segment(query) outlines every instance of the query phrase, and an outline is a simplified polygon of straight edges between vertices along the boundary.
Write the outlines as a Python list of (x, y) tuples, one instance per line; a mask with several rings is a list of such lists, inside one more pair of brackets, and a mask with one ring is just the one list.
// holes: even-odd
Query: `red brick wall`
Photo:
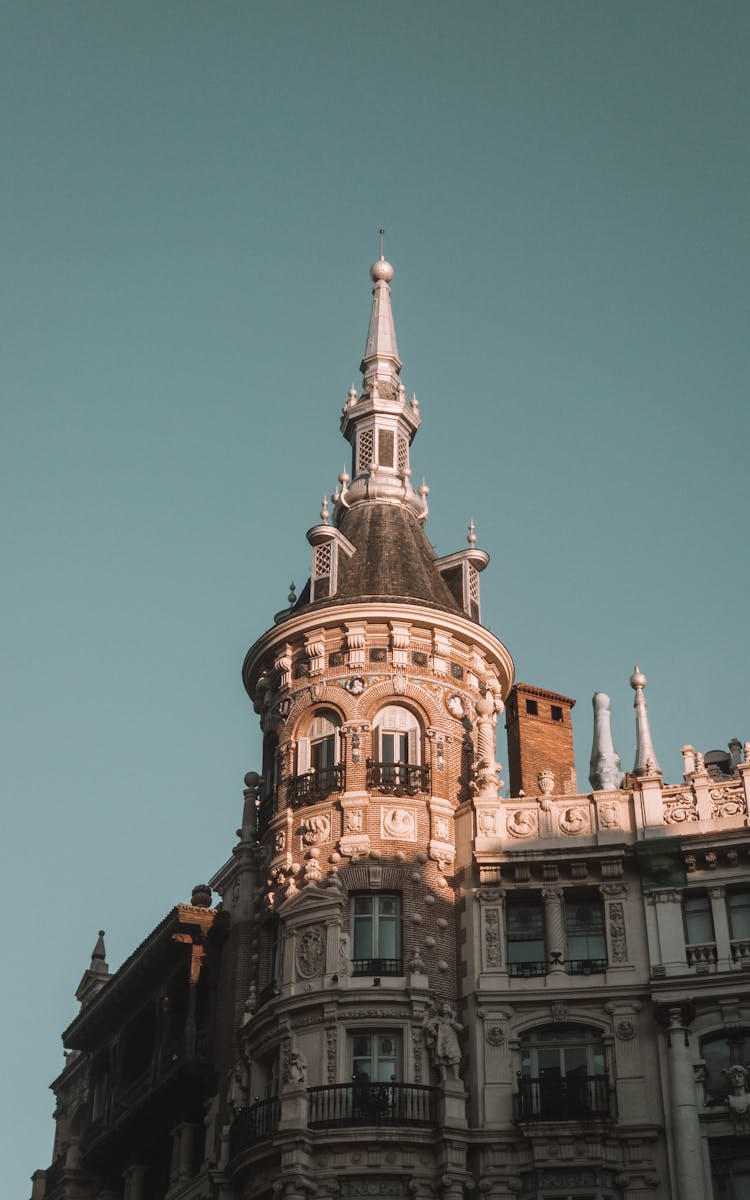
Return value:
[[(515, 797), (522, 791), (527, 795), (534, 796), (541, 793), (537, 775), (543, 770), (551, 770), (555, 778), (555, 794), (577, 792), (571, 711), (575, 703), (571, 698), (524, 684), (517, 684), (510, 693), (506, 707), (506, 721), (510, 794)], [(562, 720), (553, 718), (553, 710), (562, 715)], [(529, 704), (537, 709), (536, 715), (528, 711)]]

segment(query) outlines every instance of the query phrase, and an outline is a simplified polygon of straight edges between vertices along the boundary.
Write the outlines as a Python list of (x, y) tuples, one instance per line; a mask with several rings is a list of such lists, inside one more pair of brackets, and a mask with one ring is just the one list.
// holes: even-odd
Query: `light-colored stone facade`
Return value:
[[(739, 1200), (749, 1194), (750, 1062), (750, 745), (737, 749), (727, 770), (709, 773), (701, 756), (686, 746), (684, 781), (665, 786), (650, 743), (641, 673), (634, 672), (641, 756), (632, 775), (623, 776), (603, 733), (599, 755), (617, 788), (578, 792), (570, 722), (573, 700), (542, 688), (514, 684), (514, 665), (504, 645), (479, 623), (479, 573), (488, 563), (470, 528), (468, 549), (438, 560), (422, 532), (428, 489), (410, 486), (409, 450), (420, 420), (417, 400), (406, 401), (390, 306), (391, 268), (383, 260), (373, 268), (374, 298), (360, 393), (350, 392), (341, 422), (354, 462), (312, 531), (311, 583), (248, 652), (242, 677), (263, 731), (263, 762), (247, 776), (239, 840), (210, 885), (170, 912), (114, 975), (108, 972), (101, 938), (77, 994), (82, 1010), (63, 1035), (70, 1052), (55, 1088), (57, 1130), (51, 1168), (34, 1176), (33, 1200), (465, 1200)], [(497, 741), (507, 703), (511, 797), (503, 796)]]

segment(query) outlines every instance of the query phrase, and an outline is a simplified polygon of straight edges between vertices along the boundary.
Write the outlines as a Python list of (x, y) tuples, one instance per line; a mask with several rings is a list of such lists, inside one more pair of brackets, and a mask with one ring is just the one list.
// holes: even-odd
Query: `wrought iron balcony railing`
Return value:
[(327, 1128), (358, 1125), (394, 1125), (431, 1126), (437, 1124), (437, 1106), (440, 1089), (429, 1086), (396, 1082), (388, 1083), (365, 1082), (359, 1083), (326, 1085), (309, 1088), (310, 1112), (309, 1124), (311, 1128)]
[(586, 975), (596, 973), (602, 973), (607, 970), (608, 963), (606, 958), (599, 958), (595, 959), (585, 959), (565, 960), (564, 963), (566, 972), (571, 975)]
[(314, 769), (306, 773), (290, 777), (287, 781), (287, 801), (293, 807), (299, 807), (323, 799), (332, 794), (343, 792), (345, 788), (345, 764), (338, 764), (330, 767)]
[(387, 763), (367, 760), (367, 788), (386, 794), (399, 796), (406, 795), (428, 794), (430, 790), (430, 765), (399, 763)]
[(576, 1076), (561, 1077), (529, 1077), (523, 1076), (519, 1078), (519, 1090), (515, 1097), (515, 1118), (519, 1121), (587, 1121), (609, 1119), (612, 1115), (607, 1075)]
[(509, 963), (508, 968), (509, 975), (516, 977), (525, 977), (544, 976), (548, 973), (549, 967), (545, 959), (536, 961), (529, 961)]
[(280, 1117), (280, 1102), (278, 1096), (261, 1101), (257, 1101), (252, 1105), (239, 1108), (232, 1123), (230, 1133), (230, 1152), (233, 1156), (254, 1143), (269, 1137), (276, 1131)]
[(352, 975), (383, 976), (400, 976), (404, 974), (402, 959), (376, 958), (369, 959), (352, 959)]

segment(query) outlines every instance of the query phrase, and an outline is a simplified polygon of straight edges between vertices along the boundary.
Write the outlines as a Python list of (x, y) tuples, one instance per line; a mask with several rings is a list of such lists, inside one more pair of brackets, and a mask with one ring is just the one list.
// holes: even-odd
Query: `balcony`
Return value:
[(696, 967), (698, 973), (707, 973), (712, 965), (716, 963), (717, 959), (716, 943), (707, 943), (705, 944), (692, 944), (686, 945), (686, 953), (688, 965)]
[(309, 1088), (310, 1106), (310, 1127), (320, 1129), (360, 1125), (397, 1126), (402, 1125), (432, 1127), (437, 1123), (437, 1108), (440, 1089), (429, 1086), (393, 1082), (389, 1083), (366, 1082), (341, 1085), (326, 1085)]
[(290, 777), (287, 782), (287, 799), (290, 806), (295, 808), (314, 803), (336, 793), (344, 792), (346, 779), (344, 763), (329, 767), (314, 769), (303, 774)]
[(534, 961), (514, 962), (508, 962), (508, 971), (510, 976), (515, 977), (527, 978), (539, 976), (545, 976), (548, 972), (549, 967), (545, 960), (538, 960)]
[(542, 1077), (520, 1077), (519, 1090), (515, 1098), (515, 1121), (574, 1121), (583, 1122), (608, 1119), (612, 1116), (607, 1077), (603, 1075), (583, 1076), (575, 1076), (546, 1078)]
[(352, 975), (357, 976), (400, 976), (404, 975), (402, 959), (373, 958), (371, 959), (352, 959)]
[(404, 763), (387, 763), (367, 760), (367, 786), (369, 790), (378, 791), (383, 794), (398, 796), (414, 796), (420, 794), (430, 794), (430, 766)]
[(280, 1102), (278, 1096), (261, 1101), (256, 1101), (253, 1105), (240, 1107), (232, 1123), (230, 1134), (230, 1152), (233, 1157), (244, 1149), (261, 1140), (271, 1137), (278, 1127), (280, 1116)]
[(606, 971), (608, 963), (606, 958), (599, 958), (595, 959), (581, 959), (567, 960), (565, 963), (566, 972), (570, 975), (588, 975), (596, 973), (602, 973)]
[(730, 944), (731, 950), (731, 955), (733, 962), (738, 963), (744, 969), (750, 969), (750, 939), (733, 939)]

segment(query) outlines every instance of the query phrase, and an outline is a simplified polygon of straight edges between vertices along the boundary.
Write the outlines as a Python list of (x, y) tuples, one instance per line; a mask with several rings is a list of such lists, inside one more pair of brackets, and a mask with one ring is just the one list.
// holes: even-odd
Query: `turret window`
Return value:
[(336, 712), (326, 709), (317, 714), (310, 725), (308, 735), (297, 740), (297, 771), (290, 781), (289, 800), (294, 805), (313, 802), (336, 792), (344, 791), (345, 782), (344, 766), (340, 761), (340, 720)]
[(394, 465), (394, 431), (386, 429), (380, 429), (378, 435), (378, 465), (392, 468)]
[(358, 436), (357, 447), (358, 445), (357, 462), (357, 467), (359, 472), (368, 471), (373, 460), (374, 440), (374, 432), (372, 428), (361, 430)]
[(354, 975), (399, 975), (403, 973), (401, 954), (401, 900), (399, 895), (378, 895), (356, 895), (352, 901), (351, 919), (353, 934), (352, 964)]
[(421, 733), (419, 723), (413, 713), (400, 705), (389, 705), (376, 716), (373, 729), (373, 743), (374, 759), (369, 762), (369, 785), (381, 791), (396, 794), (414, 794), (429, 790), (429, 769), (421, 764)]

